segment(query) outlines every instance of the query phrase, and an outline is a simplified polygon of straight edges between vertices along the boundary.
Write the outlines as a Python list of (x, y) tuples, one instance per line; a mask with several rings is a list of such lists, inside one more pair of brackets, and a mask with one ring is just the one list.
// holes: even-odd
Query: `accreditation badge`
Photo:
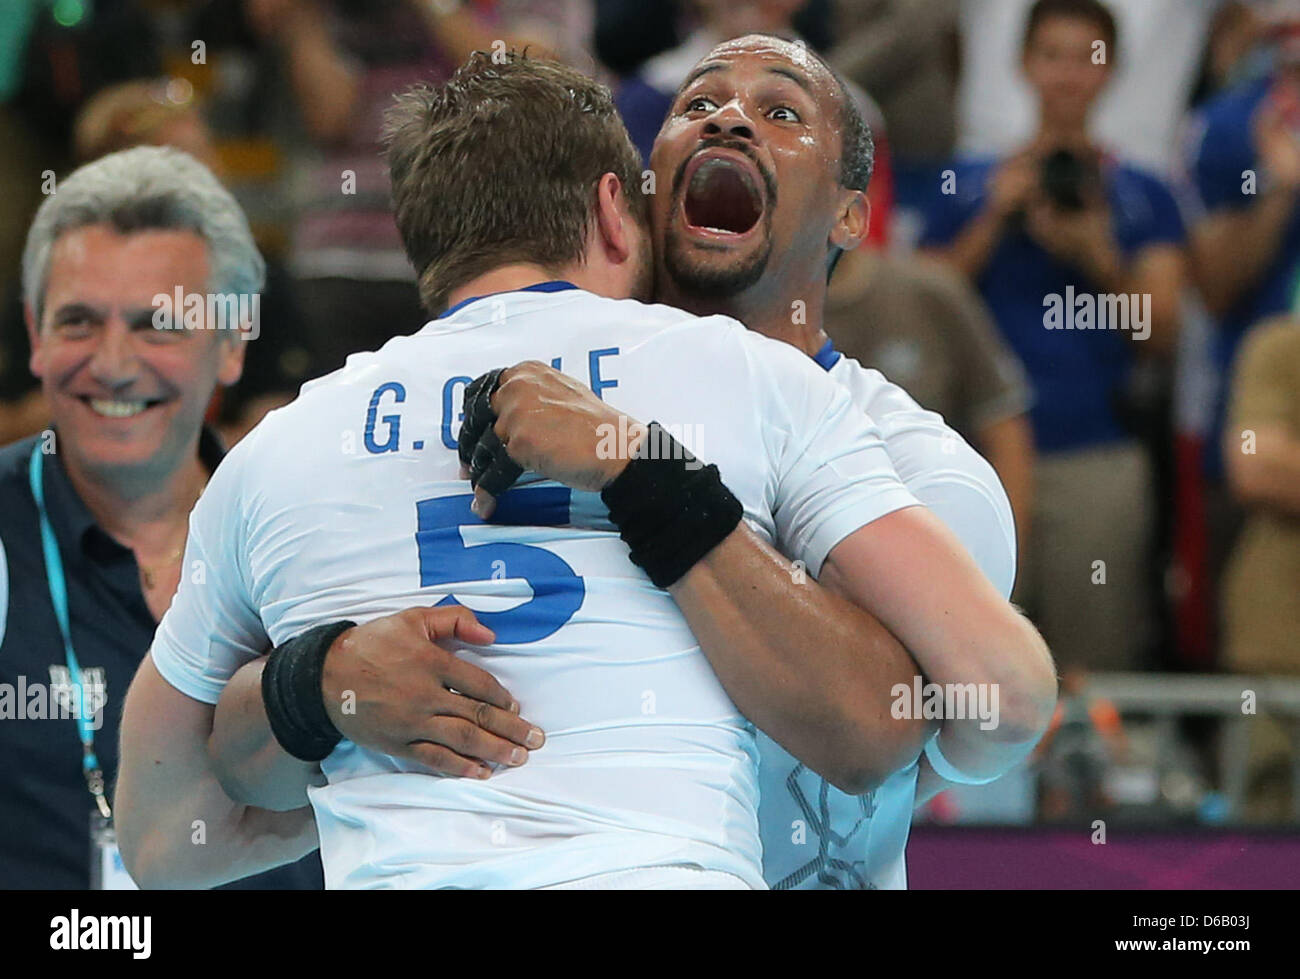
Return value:
[(111, 820), (106, 819), (98, 812), (91, 813), (91, 890), (139, 890), (138, 885), (131, 879), (124, 866)]

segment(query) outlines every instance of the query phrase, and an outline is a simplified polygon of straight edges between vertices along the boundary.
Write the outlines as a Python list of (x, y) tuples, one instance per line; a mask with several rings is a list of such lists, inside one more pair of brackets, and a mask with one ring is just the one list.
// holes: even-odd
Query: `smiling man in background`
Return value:
[[(86, 888), (102, 873), (110, 887), (116, 849), (108, 844), (108, 798), (116, 775), (119, 719), (125, 691), (180, 580), (189, 512), (223, 455), (220, 443), (202, 422), (215, 389), (239, 380), (246, 348), (239, 330), (155, 328), (155, 297), (175, 293), (256, 295), (262, 287), (263, 266), (241, 209), (205, 167), (181, 152), (150, 147), (110, 155), (69, 175), (40, 208), (28, 236), (23, 261), (24, 298), (33, 373), (39, 377), (52, 416), (53, 430), (0, 449), (0, 682), (12, 690), (46, 690), (46, 705), (62, 699), (77, 709), (32, 711), (26, 702), (0, 728), (0, 888)], [(304, 863), (258, 878), (262, 887), (320, 887), (319, 867)], [(104, 820), (96, 835), (104, 865), (91, 866), (91, 816)]]

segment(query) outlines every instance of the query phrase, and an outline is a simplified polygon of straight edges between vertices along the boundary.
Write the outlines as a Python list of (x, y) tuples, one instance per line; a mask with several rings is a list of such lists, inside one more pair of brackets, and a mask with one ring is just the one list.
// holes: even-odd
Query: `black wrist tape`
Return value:
[(342, 738), (325, 709), (322, 685), (323, 662), (332, 643), (341, 633), (357, 624), (350, 621), (340, 621), (312, 628), (273, 649), (262, 674), (262, 696), (271, 729), (278, 743), (292, 756), (305, 761), (320, 761), (330, 754)]
[(705, 466), (657, 424), (652, 421), (637, 453), (621, 474), (602, 491), (601, 496), (622, 539), (629, 545), (631, 560), (646, 572), (656, 586), (667, 589), (735, 529), (743, 515), (743, 506), (722, 482), (716, 465)]

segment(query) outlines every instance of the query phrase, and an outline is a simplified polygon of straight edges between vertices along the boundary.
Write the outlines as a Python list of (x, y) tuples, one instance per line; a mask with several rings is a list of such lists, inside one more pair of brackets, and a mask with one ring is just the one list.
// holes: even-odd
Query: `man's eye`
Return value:
[(140, 318), (131, 324), (132, 335), (143, 339), (145, 343), (156, 344), (174, 343), (186, 338), (187, 333), (179, 319), (174, 319), (169, 311), (156, 311), (149, 316)]
[(64, 320), (57, 325), (56, 331), (59, 336), (67, 340), (78, 340), (88, 338), (92, 333), (93, 327), (89, 320), (81, 318)]
[(800, 121), (800, 116), (795, 110), (787, 106), (778, 106), (769, 111), (769, 116), (784, 121), (789, 121), (796, 122)]
[(716, 104), (710, 99), (706, 97), (698, 96), (693, 98), (687, 103), (686, 108), (687, 112), (702, 111), (711, 111), (716, 109)]

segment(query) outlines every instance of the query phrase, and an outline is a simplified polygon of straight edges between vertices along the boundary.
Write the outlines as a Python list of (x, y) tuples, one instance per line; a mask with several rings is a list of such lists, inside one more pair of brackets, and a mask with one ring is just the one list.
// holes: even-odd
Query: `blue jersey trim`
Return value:
[(502, 292), (481, 295), (467, 298), (450, 307), (435, 318), (440, 319), (445, 318), (451, 315), (470, 304), (495, 295), (501, 295), (507, 292), (557, 292), (577, 289), (577, 286), (569, 282), (561, 280), (555, 280), (538, 283), (515, 290), (506, 290)]
[(832, 369), (842, 356), (840, 352), (834, 349), (832, 340), (828, 339), (818, 352), (812, 356), (814, 361), (825, 370), (828, 371)]

